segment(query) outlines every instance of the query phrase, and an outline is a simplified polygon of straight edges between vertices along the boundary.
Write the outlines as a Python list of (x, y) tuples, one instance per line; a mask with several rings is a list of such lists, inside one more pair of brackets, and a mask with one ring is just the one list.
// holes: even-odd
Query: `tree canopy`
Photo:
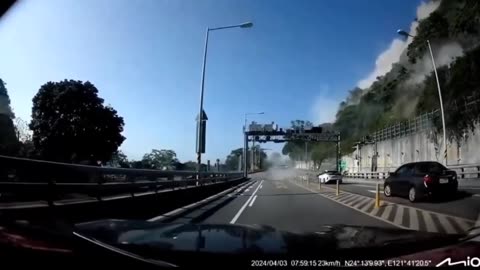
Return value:
[(38, 92), (33, 99), (32, 118), (30, 127), (33, 132), (33, 142), (37, 153), (43, 159), (67, 162), (88, 162), (93, 163), (98, 161), (107, 162), (126, 138), (121, 135), (124, 124), (123, 118), (117, 115), (117, 111), (110, 106), (105, 106), (103, 99), (98, 96), (98, 90), (92, 83), (72, 80), (66, 80), (58, 82), (49, 82), (41, 86)]
[(14, 155), (17, 153), (19, 146), (18, 139), (16, 135), (14, 123), (13, 124), (14, 115), (12, 110), (10, 106), (10, 99), (7, 90), (6, 85), (2, 79), (0, 79), (0, 154), (7, 155)]
[[(261, 146), (257, 144), (254, 148), (250, 147), (248, 151), (247, 158), (247, 169), (251, 169), (251, 159), (252, 151), (254, 151), (256, 156), (255, 157), (256, 165), (260, 169), (264, 169), (268, 166), (266, 162), (267, 156)], [(243, 155), (243, 148), (239, 148), (232, 150), (230, 154), (226, 157), (225, 164), (226, 169), (231, 171), (235, 171), (239, 170), (239, 166), (240, 160), (239, 160)], [(243, 165), (243, 160), (242, 163)]]
[(144, 155), (142, 161), (144, 168), (155, 169), (167, 170), (171, 170), (175, 168), (175, 164), (179, 162), (178, 161), (175, 151), (162, 149), (163, 150), (152, 149), (151, 152)]

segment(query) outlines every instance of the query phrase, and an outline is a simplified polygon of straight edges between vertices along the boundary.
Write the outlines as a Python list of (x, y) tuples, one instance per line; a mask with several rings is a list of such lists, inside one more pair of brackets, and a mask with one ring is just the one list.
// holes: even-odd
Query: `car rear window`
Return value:
[(326, 173), (330, 175), (342, 175), (337, 171), (327, 171)]
[(416, 164), (415, 169), (416, 173), (421, 174), (441, 174), (446, 168), (442, 165), (438, 163), (432, 163), (434, 162), (430, 163), (422, 163)]

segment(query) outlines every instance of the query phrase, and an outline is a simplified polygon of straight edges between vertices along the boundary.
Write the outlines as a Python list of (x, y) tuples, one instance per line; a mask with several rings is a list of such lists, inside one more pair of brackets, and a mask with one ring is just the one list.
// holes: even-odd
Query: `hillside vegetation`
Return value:
[[(477, 101), (480, 97), (477, 92), (480, 88), (480, 18), (480, 1), (474, 0), (443, 0), (437, 9), (426, 18), (418, 22), (417, 33), (397, 63), (393, 64), (389, 72), (379, 78), (367, 89), (354, 88), (344, 101), (340, 103), (333, 129), (340, 132), (342, 137), (342, 155), (352, 152), (354, 143), (376, 130), (423, 113), (440, 109), (437, 87), (426, 40), (430, 40), (437, 64), (444, 105), (448, 137), (452, 140), (460, 140), (467, 131), (472, 130), (480, 117)], [(310, 158), (318, 165), (326, 158), (334, 157), (333, 144), (318, 143), (311, 146)], [(292, 142), (285, 145), (283, 153), (297, 160), (304, 142)], [(442, 129), (440, 120), (436, 118), (435, 123), (438, 132)], [(459, 56), (451, 59), (446, 59), (447, 54)]]

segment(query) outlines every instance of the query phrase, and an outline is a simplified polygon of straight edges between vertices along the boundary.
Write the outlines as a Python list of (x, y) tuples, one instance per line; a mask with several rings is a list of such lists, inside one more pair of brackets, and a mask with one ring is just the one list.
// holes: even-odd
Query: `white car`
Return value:
[(329, 184), (327, 183), (331, 183), (335, 184), (338, 179), (340, 185), (342, 182), (342, 175), (340, 172), (336, 171), (325, 171), (324, 173), (320, 174), (318, 174), (319, 181), (322, 183)]

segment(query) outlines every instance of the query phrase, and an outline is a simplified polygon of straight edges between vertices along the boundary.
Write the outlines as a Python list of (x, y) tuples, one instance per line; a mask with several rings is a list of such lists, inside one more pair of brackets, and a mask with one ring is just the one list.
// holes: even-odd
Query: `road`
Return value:
[[(430, 211), (437, 212), (449, 215), (456, 216), (472, 220), (476, 220), (480, 212), (480, 186), (468, 186), (460, 185), (458, 194), (451, 198), (444, 198), (443, 200), (429, 201), (423, 201), (414, 203), (410, 203), (406, 198), (393, 197), (387, 198), (383, 196), (383, 182), (381, 182), (380, 187), (381, 195), (381, 199), (396, 204), (408, 206), (413, 206), (420, 209)], [(373, 183), (368, 183), (364, 182), (360, 183), (356, 183), (355, 179), (346, 179), (340, 189), (350, 192), (374, 198), (375, 196), (376, 185)]]
[(172, 222), (222, 224), (254, 224), (271, 226), (277, 229), (298, 232), (313, 232), (322, 225), (338, 224), (410, 229), (423, 231), (449, 233), (459, 233), (464, 232), (474, 224), (480, 210), (480, 197), (474, 196), (461, 197), (456, 200), (440, 202), (427, 202), (413, 204), (402, 198), (392, 198), (382, 201), (380, 208), (376, 208), (374, 204), (374, 184), (358, 183), (347, 183), (340, 186), (340, 194), (337, 196), (333, 185), (322, 186), (320, 191), (318, 184), (299, 180), (294, 176), (280, 177), (274, 174), (257, 174), (249, 182), (199, 203), (185, 208), (183, 212), (175, 211), (154, 217), (150, 220), (161, 220), (165, 222)]

